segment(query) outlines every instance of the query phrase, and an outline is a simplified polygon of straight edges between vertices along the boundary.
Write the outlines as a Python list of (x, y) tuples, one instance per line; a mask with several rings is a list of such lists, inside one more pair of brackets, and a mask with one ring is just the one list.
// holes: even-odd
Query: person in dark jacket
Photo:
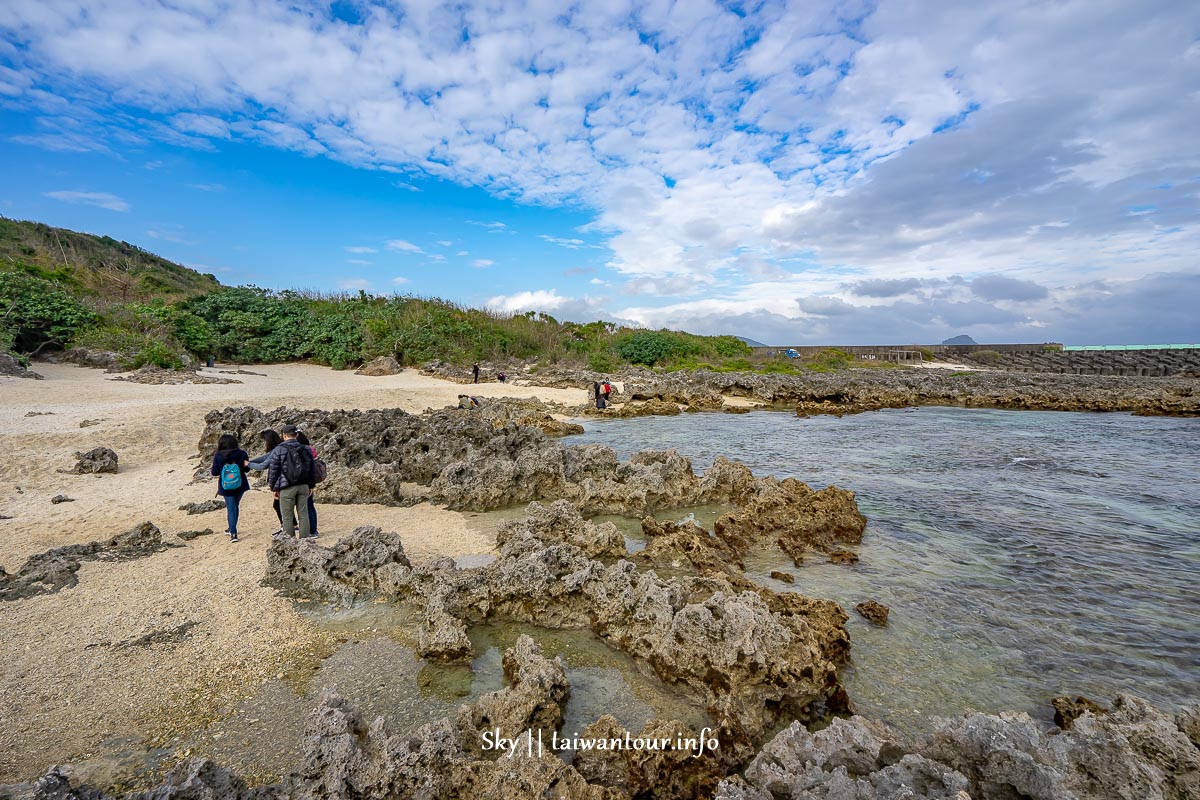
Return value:
[[(319, 532), (317, 521), (317, 513), (315, 507), (315, 489), (309, 493), (307, 501), (307, 510), (312, 538), (318, 538)], [(309, 448), (314, 460), (318, 457), (317, 451), (303, 431), (299, 431), (297, 435), (297, 440), (303, 445)]]
[(478, 362), (474, 363), (472, 368), (473, 376), (473, 383), (478, 384), (479, 381), (480, 369)]
[[(299, 538), (308, 538), (312, 534), (306, 507), (307, 499), (314, 485), (311, 452), (297, 440), (298, 429), (295, 425), (287, 424), (280, 429), (283, 439), (282, 443), (272, 451), (268, 464), (268, 484), (279, 499), (284, 534), (289, 537), (296, 535), (296, 521), (293, 516), (299, 508), (304, 510), (298, 514), (299, 528)], [(307, 466), (306, 472), (296, 484), (289, 481), (286, 467), (289, 456), (301, 459)]]
[[(248, 468), (253, 471), (262, 471), (267, 470), (271, 454), (282, 442), (282, 437), (273, 429), (265, 429), (258, 434), (262, 440), (265, 449), (263, 454), (249, 462)], [(273, 509), (276, 514), (280, 526), (274, 535), (279, 535), (283, 533), (282, 517), (279, 500), (277, 496), (273, 500)]]
[[(231, 543), (238, 542), (237, 522), (239, 518), (240, 500), (249, 487), (246, 475), (249, 456), (239, 445), (234, 435), (226, 434), (220, 437), (217, 450), (212, 460), (211, 475), (219, 477), (217, 494), (224, 498), (227, 511), (228, 531)], [(221, 475), (227, 466), (236, 467), (239, 481), (235, 488), (226, 489)]]

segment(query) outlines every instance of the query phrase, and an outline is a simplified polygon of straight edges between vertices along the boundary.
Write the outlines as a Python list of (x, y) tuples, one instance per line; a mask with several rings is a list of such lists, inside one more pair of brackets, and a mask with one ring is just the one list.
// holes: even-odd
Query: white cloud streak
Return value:
[(61, 190), (44, 193), (46, 196), (67, 203), (89, 205), (113, 211), (126, 212), (130, 210), (131, 205), (119, 197), (109, 193), (90, 192), (71, 190)]

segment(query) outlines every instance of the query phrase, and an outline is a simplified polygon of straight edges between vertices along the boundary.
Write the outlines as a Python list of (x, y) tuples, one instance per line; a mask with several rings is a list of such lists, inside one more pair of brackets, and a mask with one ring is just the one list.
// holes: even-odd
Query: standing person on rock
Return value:
[(286, 424), (280, 429), (283, 439), (282, 443), (272, 451), (268, 464), (268, 484), (279, 500), (284, 535), (290, 538), (296, 534), (296, 521), (293, 516), (299, 510), (299, 539), (307, 538), (312, 534), (306, 506), (308, 497), (314, 484), (313, 473), (313, 458), (310, 450), (297, 440), (298, 428), (292, 424)]
[(473, 383), (478, 384), (479, 381), (480, 369), (478, 362), (475, 362), (472, 367), (473, 379)]
[(210, 470), (212, 475), (218, 477), (217, 495), (224, 498), (227, 512), (227, 530), (232, 544), (238, 542), (237, 522), (239, 518), (240, 500), (249, 487), (246, 475), (249, 457), (247, 453), (240, 448), (237, 438), (230, 434), (225, 434), (220, 437)]

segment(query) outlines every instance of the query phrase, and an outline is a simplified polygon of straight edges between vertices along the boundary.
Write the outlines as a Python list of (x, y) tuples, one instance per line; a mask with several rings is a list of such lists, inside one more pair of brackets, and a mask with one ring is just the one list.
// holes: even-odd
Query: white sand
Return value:
[[(218, 532), (156, 555), (128, 562), (86, 562), (78, 574), (79, 585), (54, 594), (0, 604), (0, 782), (31, 779), (53, 764), (91, 754), (109, 737), (158, 740), (221, 716), (270, 676), (301, 673), (333, 646), (328, 636), (294, 611), (292, 604), (257, 584), (264, 572), (264, 552), (277, 525), (268, 492), (252, 491), (243, 498), (239, 544), (227, 541), (224, 510), (190, 517), (177, 506), (213, 497), (216, 484), (190, 484), (205, 413), (229, 406), (324, 408), (402, 408), (412, 412), (454, 404), (463, 386), (406, 371), (396, 376), (368, 377), (305, 364), (249, 367), (265, 376), (227, 375), (243, 384), (161, 386), (112, 381), (104, 372), (64, 365), (37, 365), (45, 381), (0, 377), (0, 514), (14, 518), (0, 521), (0, 565), (15, 573), (27, 557), (57, 546), (106, 538), (148, 520), (159, 526), (169, 542), (178, 531), (211, 528)], [(494, 535), (468, 527), (463, 515), (427, 505), (410, 508), (317, 505), (323, 544), (368, 523), (399, 532), (410, 557), (488, 552), (494, 545)], [(480, 397), (515, 396), (578, 404), (588, 399), (586, 391), (488, 383), (468, 389)], [(57, 472), (74, 464), (74, 452), (109, 446), (120, 455), (117, 475), (83, 476)], [(183, 642), (122, 649), (109, 646), (188, 622), (199, 624)], [(76, 501), (52, 505), (50, 498), (64, 493)], [(80, 429), (80, 421), (97, 419), (100, 424)], [(54, 412), (46, 416), (25, 417), (28, 411)]]

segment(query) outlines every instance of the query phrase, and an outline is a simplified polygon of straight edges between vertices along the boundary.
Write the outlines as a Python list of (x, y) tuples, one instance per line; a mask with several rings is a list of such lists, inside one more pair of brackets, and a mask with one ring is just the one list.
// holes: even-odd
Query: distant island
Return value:
[(968, 335), (963, 334), (945, 340), (940, 344), (945, 345), (976, 345), (978, 344), (973, 338)]

